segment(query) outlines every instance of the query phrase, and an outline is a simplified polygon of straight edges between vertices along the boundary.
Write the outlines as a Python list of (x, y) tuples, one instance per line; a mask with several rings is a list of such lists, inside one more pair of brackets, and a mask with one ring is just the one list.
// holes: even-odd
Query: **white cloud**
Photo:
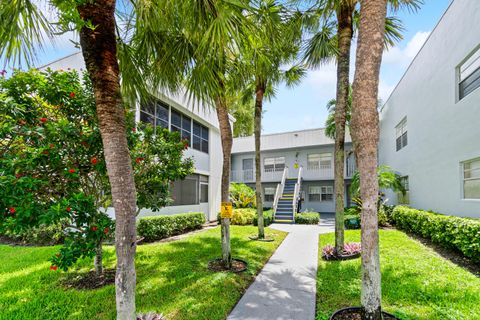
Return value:
[(405, 66), (409, 64), (413, 59), (419, 51), (427, 39), (431, 32), (425, 32), (421, 31), (416, 33), (404, 48), (396, 47), (391, 48), (383, 54), (383, 63), (388, 64), (397, 64), (401, 66)]
[(380, 79), (378, 96), (382, 101), (382, 103), (385, 103), (388, 98), (395, 87), (395, 85), (390, 85), (385, 82), (381, 80)]

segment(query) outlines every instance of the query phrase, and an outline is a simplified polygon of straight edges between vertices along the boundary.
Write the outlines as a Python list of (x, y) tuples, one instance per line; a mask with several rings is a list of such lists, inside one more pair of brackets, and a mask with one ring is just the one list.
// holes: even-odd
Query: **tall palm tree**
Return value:
[[(306, 19), (307, 23), (307, 30), (315, 33), (308, 42), (305, 51), (305, 60), (311, 67), (318, 67), (322, 64), (333, 60), (337, 61), (337, 74), (336, 105), (333, 118), (335, 124), (334, 180), (336, 221), (335, 226), (335, 247), (337, 252), (342, 252), (344, 241), (343, 217), (344, 205), (344, 158), (345, 128), (349, 95), (349, 82), (351, 46), (355, 32), (358, 28), (359, 6), (360, 0), (326, 0), (316, 1), (311, 11), (311, 17)], [(397, 17), (386, 17), (384, 37), (384, 46), (391, 46), (402, 39), (403, 26)], [(387, 0), (394, 11), (404, 7), (410, 10), (416, 10), (424, 0)], [(310, 18), (320, 16), (320, 21)]]
[[(332, 99), (327, 102), (326, 107), (329, 112), (327, 119), (325, 123), (325, 132), (326, 136), (334, 140), (335, 140), (336, 130), (335, 120), (336, 104), (337, 104), (335, 99)], [(351, 116), (352, 96), (352, 89), (349, 85), (349, 95), (347, 101), (345, 117), (345, 125), (348, 129), (350, 125)]]
[[(246, 16), (256, 31), (244, 38), (242, 44), (240, 57), (238, 62), (241, 66), (241, 74), (237, 74), (238, 82), (243, 90), (247, 101), (253, 97), (255, 102), (254, 119), (256, 190), (256, 201), (258, 220), (258, 238), (262, 240), (265, 236), (262, 197), (261, 166), (260, 152), (261, 148), (261, 135), (263, 107), (264, 98), (270, 99), (274, 94), (275, 88), (279, 83), (285, 82), (289, 87), (299, 83), (306, 71), (303, 67), (294, 63), (298, 53), (301, 37), (301, 15), (297, 12), (291, 12), (277, 0), (254, 0), (250, 2), (251, 13)], [(282, 67), (288, 64), (293, 64), (287, 71)]]
[[(187, 89), (189, 98), (196, 103), (214, 106), (216, 110), (220, 129), (223, 157), (223, 161), (221, 185), (221, 202), (229, 202), (229, 189), (231, 153), (233, 139), (229, 113), (229, 102), (232, 96), (230, 92), (232, 80), (231, 74), (235, 71), (236, 66), (233, 62), (239, 53), (241, 38), (249, 34), (248, 25), (245, 13), (249, 10), (248, 1), (211, 0), (207, 1), (184, 1), (152, 0), (148, 6), (141, 7), (141, 17), (150, 23), (138, 33), (138, 48), (146, 47), (148, 57), (144, 63), (151, 66), (150, 72), (171, 75)], [(222, 257), (225, 267), (231, 268), (230, 227), (230, 218), (221, 218)], [(150, 47), (150, 39), (154, 39), (156, 46)], [(164, 82), (172, 82), (167, 77)], [(159, 18), (160, 12), (164, 14)]]
[(377, 174), (377, 150), (379, 134), (379, 118), (377, 110), (379, 74), (384, 45), (383, 40), (385, 29), (385, 19), (387, 11), (387, 0), (362, 0), (361, 5), (359, 34), (353, 90), (352, 121), (351, 125), (354, 148), (360, 176), (360, 185), (362, 204), (362, 230), (361, 234), (362, 248), (362, 285), (361, 302), (363, 310), (362, 319), (382, 319), (381, 308), (381, 279), (379, 253), (377, 198), (379, 188)]
[(59, 21), (49, 21), (38, 7), (39, 1), (25, 0), (17, 1), (1, 1), (0, 6), (0, 56), (7, 61), (17, 65), (23, 61), (30, 65), (34, 60), (37, 48), (42, 46), (48, 38), (54, 38), (55, 33), (73, 29), (80, 34), (80, 44), (88, 73), (92, 81), (104, 151), (111, 188), (112, 197), (116, 220), (115, 241), (117, 260), (116, 285), (117, 319), (133, 319), (135, 315), (135, 297), (136, 277), (134, 261), (136, 249), (136, 229), (135, 225), (136, 195), (131, 160), (127, 144), (125, 124), (125, 113), (120, 82), (121, 71), (127, 71), (122, 80), (132, 88), (142, 83), (136, 68), (132, 68), (132, 59), (124, 59), (120, 67), (118, 57), (122, 55), (127, 56), (127, 52), (120, 53), (123, 49), (128, 48), (128, 44), (118, 47), (115, 13), (116, 0), (74, 1), (61, 1), (45, 0), (43, 4), (57, 11)]

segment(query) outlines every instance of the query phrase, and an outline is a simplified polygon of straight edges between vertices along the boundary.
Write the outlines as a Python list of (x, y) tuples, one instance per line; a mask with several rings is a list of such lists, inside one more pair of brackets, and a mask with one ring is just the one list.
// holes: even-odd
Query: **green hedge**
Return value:
[(480, 261), (480, 220), (450, 216), (437, 213), (414, 209), (403, 206), (397, 206), (391, 214), (391, 218), (397, 227), (417, 234), (429, 239), (446, 247), (456, 249), (460, 251), (466, 256), (476, 261)]
[[(263, 211), (264, 221), (264, 226), (268, 226), (273, 223), (273, 218), (274, 218), (273, 214), (273, 210)], [(258, 225), (258, 219), (257, 215), (255, 215), (253, 221), (253, 225), (256, 226)]]
[[(233, 215), (230, 222), (231, 225), (249, 225), (253, 224), (254, 217), (256, 216), (256, 209), (252, 208), (246, 208), (238, 209), (234, 208), (232, 214), (233, 212)], [(217, 216), (217, 220), (220, 225), (221, 222), (220, 213), (218, 213)]]
[(149, 242), (156, 241), (193, 230), (200, 229), (205, 222), (205, 217), (203, 212), (196, 212), (192, 213), (169, 215), (153, 216), (140, 219), (137, 225), (137, 230), (138, 236), (145, 238), (145, 241)]
[(301, 212), (303, 213), (299, 213), (295, 214), (295, 223), (298, 224), (304, 224), (315, 225), (319, 223), (320, 217), (319, 213), (315, 212)]

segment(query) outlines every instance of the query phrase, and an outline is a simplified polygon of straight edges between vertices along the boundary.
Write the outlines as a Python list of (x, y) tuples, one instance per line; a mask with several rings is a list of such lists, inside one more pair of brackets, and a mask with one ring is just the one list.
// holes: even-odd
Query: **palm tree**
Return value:
[[(327, 119), (325, 123), (325, 135), (331, 139), (335, 140), (336, 128), (335, 121), (336, 103), (336, 99), (332, 99), (327, 102), (326, 108), (329, 112)], [(345, 118), (345, 125), (348, 129), (350, 125), (351, 116), (352, 96), (352, 88), (353, 87), (349, 86), (349, 95), (347, 101), (346, 111)]]
[(377, 201), (379, 188), (377, 174), (377, 150), (379, 131), (377, 106), (378, 96), (379, 73), (384, 45), (383, 40), (385, 29), (385, 19), (387, 11), (387, 0), (362, 0), (361, 5), (359, 32), (355, 74), (353, 88), (352, 122), (351, 127), (353, 141), (360, 177), (360, 190), (362, 202), (362, 230), (361, 234), (362, 250), (362, 291), (361, 295), (362, 313), (362, 319), (382, 319), (381, 306), (381, 280), (378, 239), (378, 224)]
[[(229, 113), (229, 103), (234, 95), (231, 92), (232, 75), (235, 71), (236, 66), (233, 62), (239, 54), (241, 38), (249, 34), (248, 25), (245, 13), (249, 10), (247, 1), (212, 0), (208, 1), (178, 1), (156, 0), (141, 8), (141, 17), (150, 23), (138, 33), (138, 48), (146, 47), (148, 59), (143, 63), (151, 66), (150, 72), (162, 74), (166, 77), (163, 81), (169, 83), (173, 80), (182, 84), (186, 89), (190, 100), (204, 105), (214, 106), (216, 110), (220, 129), (223, 157), (223, 161), (221, 189), (221, 202), (229, 202), (229, 189), (231, 152), (233, 139)], [(230, 218), (221, 218), (222, 249), (222, 259), (226, 268), (231, 268), (230, 227)], [(150, 39), (154, 39), (156, 46), (150, 47)], [(158, 13), (164, 13), (160, 18)]]
[[(317, 1), (311, 11), (311, 17), (306, 19), (307, 23), (307, 30), (315, 32), (312, 38), (308, 41), (305, 51), (305, 61), (312, 67), (318, 67), (322, 64), (333, 60), (337, 61), (337, 82), (335, 110), (333, 118), (335, 125), (334, 179), (336, 219), (335, 226), (335, 247), (337, 252), (342, 252), (344, 241), (343, 219), (344, 203), (344, 162), (345, 154), (344, 150), (346, 121), (349, 96), (349, 82), (351, 45), (354, 34), (358, 27), (359, 8), (360, 0), (326, 0), (324, 1)], [(402, 38), (403, 25), (396, 17), (386, 17), (384, 37), (384, 45), (389, 47)], [(409, 10), (416, 10), (424, 0), (387, 0), (394, 11), (406, 6)], [(313, 18), (320, 16), (320, 24)]]
[(18, 65), (25, 61), (29, 66), (34, 60), (37, 50), (49, 38), (53, 38), (56, 32), (63, 32), (72, 28), (80, 34), (80, 44), (88, 73), (92, 81), (104, 151), (111, 188), (111, 193), (116, 216), (115, 241), (117, 260), (116, 285), (117, 319), (133, 319), (135, 315), (135, 295), (136, 279), (134, 260), (136, 249), (136, 229), (135, 224), (136, 194), (131, 161), (127, 143), (125, 124), (125, 114), (120, 83), (120, 74), (124, 70), (123, 81), (132, 88), (142, 83), (137, 82), (140, 78), (132, 66), (131, 59), (124, 59), (120, 67), (118, 56), (129, 54), (121, 50), (130, 47), (126, 44), (118, 48), (115, 12), (116, 0), (102, 0), (73, 2), (45, 0), (43, 4), (58, 12), (59, 22), (55, 24), (46, 18), (37, 5), (39, 1), (25, 0), (18, 1), (3, 1), (0, 5), (0, 56), (8, 62)]
[(261, 146), (261, 135), (263, 107), (264, 98), (270, 99), (274, 94), (275, 88), (279, 83), (285, 82), (289, 87), (299, 83), (305, 72), (304, 68), (295, 64), (287, 70), (281, 69), (285, 65), (294, 63), (298, 53), (301, 37), (301, 26), (300, 19), (301, 15), (297, 12), (291, 12), (277, 0), (255, 0), (250, 2), (252, 12), (246, 16), (256, 31), (244, 38), (241, 49), (241, 53), (238, 63), (242, 66), (240, 72), (237, 76), (239, 87), (243, 89), (245, 99), (250, 100), (253, 96), (255, 101), (254, 118), (256, 189), (256, 203), (258, 219), (258, 239), (265, 239), (262, 197), (261, 164), (260, 152)]

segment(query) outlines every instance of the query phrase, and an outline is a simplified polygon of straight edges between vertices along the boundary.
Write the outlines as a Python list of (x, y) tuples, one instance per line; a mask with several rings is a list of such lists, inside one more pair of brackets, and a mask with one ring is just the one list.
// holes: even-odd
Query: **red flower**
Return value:
[(51, 267), (50, 265), (50, 270), (56, 271), (58, 267), (56, 265), (52, 265)]
[(71, 97), (69, 98), (74, 98), (75, 97), (75, 93), (73, 92), (71, 92), (69, 96)]
[(45, 123), (46, 123), (48, 119), (44, 117), (42, 117), (41, 119), (40, 117), (40, 122)]
[(141, 157), (137, 157), (139, 158), (136, 158), (135, 162), (136, 160), (136, 163), (139, 163), (145, 159), (146, 158)]
[(132, 132), (136, 133), (135, 132), (137, 131), (136, 128), (132, 128)]
[(73, 169), (69, 169), (68, 172), (71, 173), (75, 173), (76, 171), (76, 170), (72, 168)]
[(103, 232), (106, 234), (108, 234), (109, 230), (108, 226), (107, 228), (105, 228)]
[(70, 212), (71, 210), (70, 206), (69, 208), (68, 206), (66, 209), (67, 212)]
[(53, 144), (49, 144), (50, 149), (51, 148), (54, 148), (55, 145)]
[(42, 154), (47, 155), (50, 153), (46, 150), (44, 150), (43, 152), (42, 150)]
[(98, 230), (99, 229), (95, 226), (92, 226), (91, 228), (92, 232), (93, 230), (94, 232)]
[(24, 175), (21, 173), (16, 173), (15, 175), (17, 179), (22, 177)]
[(92, 163), (90, 164), (96, 165), (98, 161), (97, 160), (95, 157), (93, 158), (92, 158), (90, 162)]
[(183, 146), (184, 144), (184, 149), (187, 149), (189, 147), (189, 143), (188, 140), (184, 139), (186, 140), (182, 140)]
[(11, 207), (8, 209), (11, 214), (14, 214), (16, 212), (16, 208), (15, 207)]

